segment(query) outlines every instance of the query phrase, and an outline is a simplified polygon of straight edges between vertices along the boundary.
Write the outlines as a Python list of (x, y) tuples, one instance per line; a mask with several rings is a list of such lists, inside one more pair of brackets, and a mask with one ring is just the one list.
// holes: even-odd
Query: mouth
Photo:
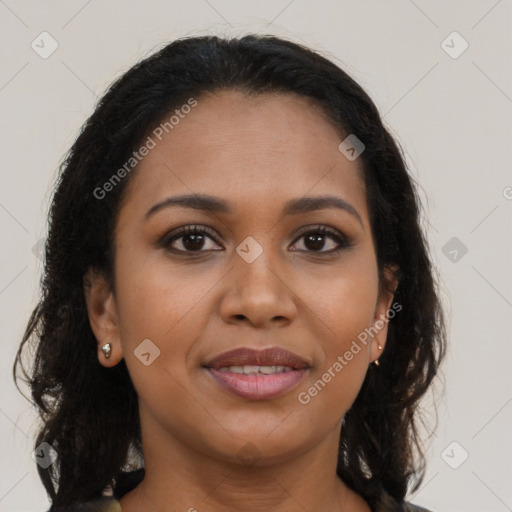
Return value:
[(236, 349), (217, 356), (204, 365), (209, 374), (213, 377), (214, 381), (224, 389), (240, 397), (251, 400), (263, 400), (273, 398), (284, 394), (297, 386), (305, 377), (311, 367), (305, 360), (293, 353), (281, 348), (274, 347), (259, 351), (247, 348)]

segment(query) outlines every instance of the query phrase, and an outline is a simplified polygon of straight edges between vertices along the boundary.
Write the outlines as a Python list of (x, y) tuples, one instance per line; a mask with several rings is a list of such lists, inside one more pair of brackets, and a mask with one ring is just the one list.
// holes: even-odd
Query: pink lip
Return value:
[[(255, 350), (248, 348), (241, 348), (222, 353), (211, 360), (204, 366), (217, 382), (225, 389), (238, 396), (252, 400), (261, 400), (273, 398), (281, 395), (296, 387), (309, 371), (310, 365), (303, 359), (294, 353), (278, 347), (274, 347), (262, 350)], [(220, 368), (234, 366), (244, 366), (247, 365), (270, 366), (286, 366), (292, 368), (292, 371), (267, 375), (261, 374), (246, 375), (228, 371), (220, 371)]]
[(207, 368), (209, 372), (215, 379), (219, 383), (226, 389), (234, 394), (247, 399), (254, 400), (261, 400), (273, 398), (283, 394), (297, 386), (300, 381), (305, 377), (309, 370), (308, 368), (281, 373), (267, 375), (259, 374), (246, 375), (227, 371), (222, 371), (212, 368)]

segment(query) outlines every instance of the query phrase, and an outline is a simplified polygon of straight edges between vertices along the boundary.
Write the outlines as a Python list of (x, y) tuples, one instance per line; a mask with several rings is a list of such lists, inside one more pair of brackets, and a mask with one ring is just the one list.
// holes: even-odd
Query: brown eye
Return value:
[(165, 236), (159, 243), (159, 245), (169, 250), (179, 252), (204, 252), (212, 250), (219, 250), (208, 246), (208, 240), (217, 243), (210, 230), (205, 227), (199, 228), (196, 226), (186, 226), (178, 231)]
[[(297, 240), (304, 239), (303, 245), (306, 252), (334, 253), (351, 246), (348, 240), (344, 236), (337, 232), (325, 227), (321, 226), (310, 230), (309, 230), (301, 235)], [(327, 247), (327, 250), (322, 250)], [(303, 250), (301, 249), (293, 249), (296, 250)]]
[[(206, 227), (190, 226), (190, 225), (179, 229), (164, 236), (158, 243), (159, 246), (176, 253), (200, 253), (223, 250), (218, 244), (212, 230)], [(305, 240), (302, 242), (303, 248), (296, 249), (291, 249), (295, 251), (325, 254), (334, 254), (352, 245), (346, 237), (337, 231), (323, 226), (313, 228), (302, 233), (295, 243), (299, 240)]]

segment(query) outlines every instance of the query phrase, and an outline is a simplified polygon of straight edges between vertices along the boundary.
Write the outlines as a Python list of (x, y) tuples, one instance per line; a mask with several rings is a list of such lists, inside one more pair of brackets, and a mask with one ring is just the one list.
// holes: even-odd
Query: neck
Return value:
[(120, 500), (122, 512), (134, 512), (142, 510), (161, 512), (180, 510), (191, 512), (238, 512), (242, 510), (283, 512), (311, 510), (322, 510), (327, 512), (358, 511), (370, 512), (370, 508), (363, 499), (351, 490), (336, 474), (337, 452), (339, 441), (340, 425), (314, 446), (297, 454), (284, 456), (274, 459), (262, 456), (253, 462), (245, 463), (241, 460), (220, 460), (220, 456), (206, 455), (169, 436), (168, 432), (158, 432), (154, 425), (145, 425), (142, 430), (145, 462), (145, 478), (139, 485)]

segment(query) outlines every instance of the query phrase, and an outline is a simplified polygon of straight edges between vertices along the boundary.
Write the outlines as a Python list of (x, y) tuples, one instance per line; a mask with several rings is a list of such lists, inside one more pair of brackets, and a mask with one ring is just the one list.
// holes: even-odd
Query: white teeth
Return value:
[(259, 372), (264, 374), (268, 374), (279, 373), (284, 372), (284, 366), (263, 366), (259, 367)]
[(268, 366), (248, 365), (243, 366), (237, 366), (223, 367), (218, 370), (221, 371), (228, 371), (233, 373), (244, 374), (255, 374), (259, 373), (268, 375), (271, 374), (288, 372), (294, 370), (290, 367), (280, 365), (276, 366)]
[[(258, 373), (259, 369), (259, 366), (253, 365), (246, 365), (242, 367), (242, 372), (246, 374)], [(236, 368), (241, 368), (239, 367), (231, 367), (231, 369)]]

